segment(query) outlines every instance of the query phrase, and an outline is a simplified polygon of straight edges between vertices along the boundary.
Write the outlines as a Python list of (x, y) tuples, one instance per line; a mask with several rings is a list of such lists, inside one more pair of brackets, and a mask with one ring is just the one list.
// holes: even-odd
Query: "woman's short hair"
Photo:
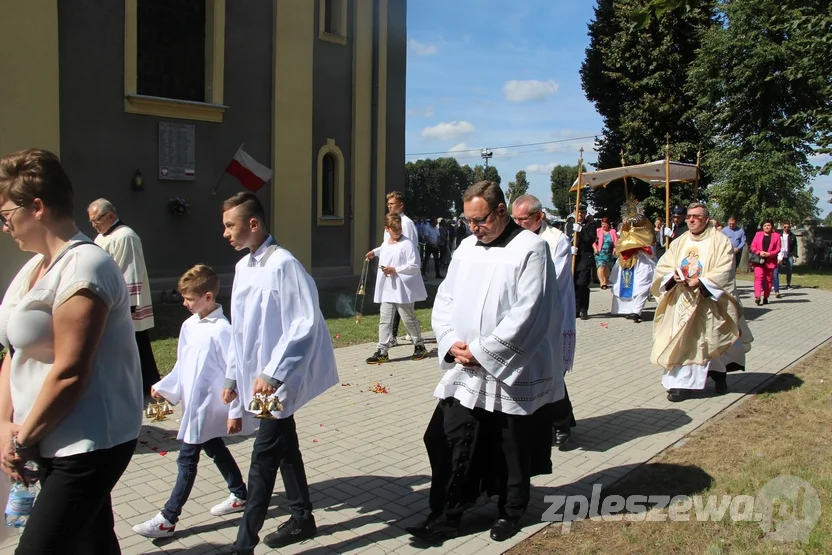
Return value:
[(197, 264), (182, 275), (178, 282), (177, 288), (180, 294), (192, 293), (200, 296), (200, 297), (210, 292), (216, 297), (219, 293), (220, 285), (219, 278), (212, 268), (203, 264)]
[(602, 225), (604, 223), (610, 224), (610, 219), (607, 217), (602, 217), (601, 220)]
[(768, 224), (772, 224), (770, 225), (774, 226), (774, 223), (772, 219), (765, 219), (762, 224), (763, 226), (768, 223)]
[(74, 193), (70, 179), (56, 155), (46, 150), (32, 148), (11, 153), (0, 158), (0, 194), (21, 207), (31, 207), (35, 199), (40, 199), (57, 219), (73, 218), (74, 200)]
[(402, 229), (401, 216), (398, 214), (390, 213), (385, 214), (385, 226), (391, 229), (399, 231)]

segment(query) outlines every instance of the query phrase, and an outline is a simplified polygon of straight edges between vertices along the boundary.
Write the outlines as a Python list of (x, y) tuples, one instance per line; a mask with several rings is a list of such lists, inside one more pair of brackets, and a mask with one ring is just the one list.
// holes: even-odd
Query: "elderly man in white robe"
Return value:
[(707, 207), (699, 202), (688, 206), (686, 220), (689, 231), (673, 242), (657, 264), (651, 291), (658, 300), (653, 332), (654, 343), (651, 355), (651, 362), (665, 368), (661, 383), (668, 389), (668, 401), (677, 402), (691, 398), (694, 390), (703, 390), (709, 377), (714, 381), (716, 393), (721, 395), (727, 392), (726, 372), (745, 369), (745, 356), (753, 339), (742, 315), (743, 309), (737, 298), (733, 247), (729, 239), (712, 226)]
[(154, 327), (154, 321), (151, 290), (141, 240), (134, 230), (124, 224), (118, 216), (115, 208), (111, 202), (103, 197), (92, 202), (88, 208), (89, 221), (98, 234), (93, 241), (101, 247), (115, 260), (122, 272), (127, 285), (136, 339), (139, 350), (144, 394), (149, 395), (151, 387), (161, 379), (152, 349), (148, 330)]
[[(572, 245), (569, 236), (547, 223), (542, 204), (538, 198), (529, 194), (518, 197), (512, 204), (512, 218), (520, 226), (539, 235), (548, 245), (555, 267), (558, 287), (559, 303), (563, 318), (562, 326), (563, 336), (563, 360), (565, 373), (571, 372), (573, 366), (576, 342), (575, 303), (575, 293), (571, 265), (573, 257), (571, 249)], [(565, 387), (565, 397), (556, 404), (556, 421), (553, 433), (553, 444), (561, 450), (565, 447), (571, 436), (571, 428), (576, 425), (572, 406), (568, 393), (568, 388)]]
[(423, 438), (431, 464), (430, 513), (424, 522), (406, 529), (414, 538), (435, 541), (458, 535), (463, 511), (485, 493), (499, 495), (498, 516), (489, 533), (493, 541), (504, 541), (519, 532), (519, 521), (529, 503), (531, 476), (552, 472), (551, 443), (554, 403), (564, 397), (561, 315), (554, 266), (544, 240), (519, 226), (510, 218), (503, 193), (495, 182), (483, 181), (471, 185), (463, 195), (464, 214), (473, 232), (458, 248), (435, 300), (431, 322), (437, 338), (440, 364), (445, 373), (433, 394), (439, 401)]
[(339, 382), (331, 338), (319, 306), (319, 298), (315, 283), (297, 259), (277, 244), (267, 230), (263, 206), (253, 193), (243, 192), (229, 198), (223, 205), (224, 236), (236, 250), (248, 249), (249, 253), (236, 266), (231, 299), (231, 343), (223, 399), (228, 404), (239, 396), (241, 407), (253, 412), (267, 411), (272, 417), (262, 420), (253, 448), (249, 472), (247, 503), (231, 553), (251, 555), (259, 540), (258, 536), (268, 511), (278, 469), (281, 473), (291, 517), (263, 539), (268, 547), (279, 548), (315, 537), (317, 530), (294, 418), (294, 413), (308, 402)]

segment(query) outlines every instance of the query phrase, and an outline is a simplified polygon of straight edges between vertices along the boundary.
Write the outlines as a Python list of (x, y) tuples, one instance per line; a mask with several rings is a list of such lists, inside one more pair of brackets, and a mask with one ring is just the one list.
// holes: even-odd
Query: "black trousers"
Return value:
[(435, 245), (426, 245), (425, 250), (424, 258), (423, 258), (421, 271), (422, 275), (426, 275), (429, 264), (429, 258), (433, 257), (436, 278), (441, 278), (440, 270), (439, 247)]
[(590, 294), (590, 288), (593, 272), (593, 267), (577, 267), (574, 278), (574, 284), (576, 303), (576, 309), (578, 313), (583, 312), (588, 312), (589, 308)]
[(460, 518), (465, 508), (483, 493), (499, 495), (498, 508), (501, 517), (519, 518), (524, 514), (530, 499), (530, 480), (539, 466), (534, 464), (535, 446), (543, 443), (551, 454), (551, 419), (547, 423), (545, 434), (536, 434), (535, 415), (523, 416), (465, 408), (454, 397), (439, 402), (428, 426), (424, 438), (432, 470), (429, 504), (432, 516), (437, 517), (443, 515), (450, 520)]
[(119, 555), (121, 551), (114, 528), (114, 520), (111, 501), (111, 492), (130, 462), (136, 445), (136, 439), (111, 448), (65, 457), (59, 457), (43, 460), (41, 467), (42, 488), (38, 496), (31, 515), (21, 536), (14, 555)]
[(304, 465), (300, 451), (294, 416), (281, 419), (268, 419), (262, 420), (254, 443), (248, 478), (248, 495), (245, 509), (234, 546), (238, 550), (245, 553), (252, 552), (259, 541), (258, 534), (262, 528), (269, 508), (278, 469), (281, 473), (287, 501), (293, 518), (303, 520), (310, 518), (312, 513), (312, 505)]
[(576, 423), (571, 402), (568, 395), (568, 389), (564, 384), (565, 395), (563, 399), (556, 401), (553, 405), (553, 420), (556, 427), (567, 430), (571, 427), (575, 427)]
[(742, 255), (742, 250), (734, 254), (735, 263), (735, 267), (738, 272), (739, 272)]
[(142, 381), (143, 391), (145, 395), (149, 395), (151, 387), (161, 379), (152, 349), (148, 330), (135, 333), (136, 340), (139, 352), (142, 376)]

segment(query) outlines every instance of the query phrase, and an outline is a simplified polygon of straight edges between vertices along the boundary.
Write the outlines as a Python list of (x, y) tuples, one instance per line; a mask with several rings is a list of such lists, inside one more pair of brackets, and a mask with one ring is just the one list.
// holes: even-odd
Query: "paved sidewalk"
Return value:
[[(430, 468), (421, 438), (435, 404), (431, 394), (440, 377), (435, 350), (429, 358), (415, 363), (407, 359), (413, 350), (409, 344), (392, 350), (393, 362), (379, 367), (366, 365), (363, 360), (373, 352), (374, 345), (354, 346), (336, 351), (342, 383), (302, 409), (296, 417), (319, 531), (317, 538), (279, 553), (341, 554), (411, 553), (498, 554), (540, 530), (544, 494), (589, 492), (593, 483), (609, 484), (662, 451), (829, 338), (829, 327), (810, 324), (825, 321), (832, 312), (832, 294), (809, 289), (793, 289), (767, 307), (754, 307), (750, 285), (743, 282), (741, 295), (755, 340), (748, 358), (748, 372), (728, 375), (729, 395), (712, 397), (712, 382), (703, 396), (681, 403), (669, 403), (660, 382), (661, 371), (649, 363), (653, 303), (648, 304), (645, 323), (637, 324), (607, 315), (612, 293), (593, 289), (590, 320), (578, 322), (578, 346), (574, 373), (566, 377), (578, 420), (571, 451), (553, 453), (554, 474), (534, 478), (533, 500), (520, 535), (500, 545), (488, 539), (488, 531), (497, 511), (494, 502), (478, 509), (463, 520), (463, 536), (436, 548), (412, 543), (403, 529), (426, 515)], [(208, 508), (228, 496), (223, 481), (209, 459), (203, 457), (198, 478), (174, 538), (153, 543), (132, 533), (131, 526), (153, 516), (166, 501), (176, 476), (176, 413), (171, 420), (143, 428), (139, 449), (113, 495), (117, 531), (124, 554), (167, 553), (184, 555), (211, 553), (233, 542), (240, 516), (219, 518), (209, 515)], [(280, 479), (262, 536), (287, 517)], [(240, 437), (231, 447), (245, 475), (253, 440)], [(0, 555), (13, 554), (14, 538), (0, 548)], [(372, 392), (375, 381), (389, 390), (388, 394)], [(259, 545), (257, 553), (278, 553)]]

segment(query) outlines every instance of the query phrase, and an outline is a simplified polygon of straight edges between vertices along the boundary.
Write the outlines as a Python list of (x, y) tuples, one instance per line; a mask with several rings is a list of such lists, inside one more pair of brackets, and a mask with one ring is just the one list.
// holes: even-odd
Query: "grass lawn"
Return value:
[[(818, 289), (828, 291), (832, 291), (832, 270), (828, 269), (818, 270), (803, 266), (795, 266), (793, 269), (792, 282), (792, 286)], [(752, 281), (754, 278), (753, 273), (740, 273), (737, 278)], [(785, 287), (785, 275), (781, 274), (780, 281), (781, 286)]]
[[(320, 292), (319, 301), (331, 335), (335, 348), (378, 341), (379, 305), (374, 303), (372, 284), (368, 283), (363, 309), (363, 316), (358, 324), (353, 314), (356, 290), (325, 290)], [(163, 376), (171, 370), (176, 360), (177, 338), (181, 324), (191, 314), (181, 305), (166, 305), (154, 304), (155, 327), (150, 331), (152, 346), (160, 372)], [(430, 312), (437, 289), (436, 285), (426, 284), (428, 298), (424, 301), (416, 304), (416, 315), (420, 322), (423, 331), (431, 330)], [(227, 317), (229, 316), (227, 299), (221, 299)], [(405, 333), (403, 325), (399, 333)]]
[(727, 514), (721, 522), (698, 522), (693, 518), (687, 522), (618, 522), (585, 520), (572, 523), (570, 534), (561, 534), (560, 524), (551, 525), (508, 552), (512, 555), (529, 555), (533, 553), (555, 553), (562, 555), (614, 554), (619, 555), (667, 554), (690, 555), (764, 554), (769, 555), (828, 554), (832, 545), (832, 408), (832, 345), (827, 345), (786, 373), (779, 375), (766, 389), (687, 438), (683, 444), (667, 451), (602, 492), (602, 498), (608, 495), (749, 495), (753, 497), (769, 481), (780, 476), (791, 475), (806, 481), (817, 491), (821, 505), (820, 518), (805, 543), (775, 541), (765, 537), (759, 522), (732, 522)]

